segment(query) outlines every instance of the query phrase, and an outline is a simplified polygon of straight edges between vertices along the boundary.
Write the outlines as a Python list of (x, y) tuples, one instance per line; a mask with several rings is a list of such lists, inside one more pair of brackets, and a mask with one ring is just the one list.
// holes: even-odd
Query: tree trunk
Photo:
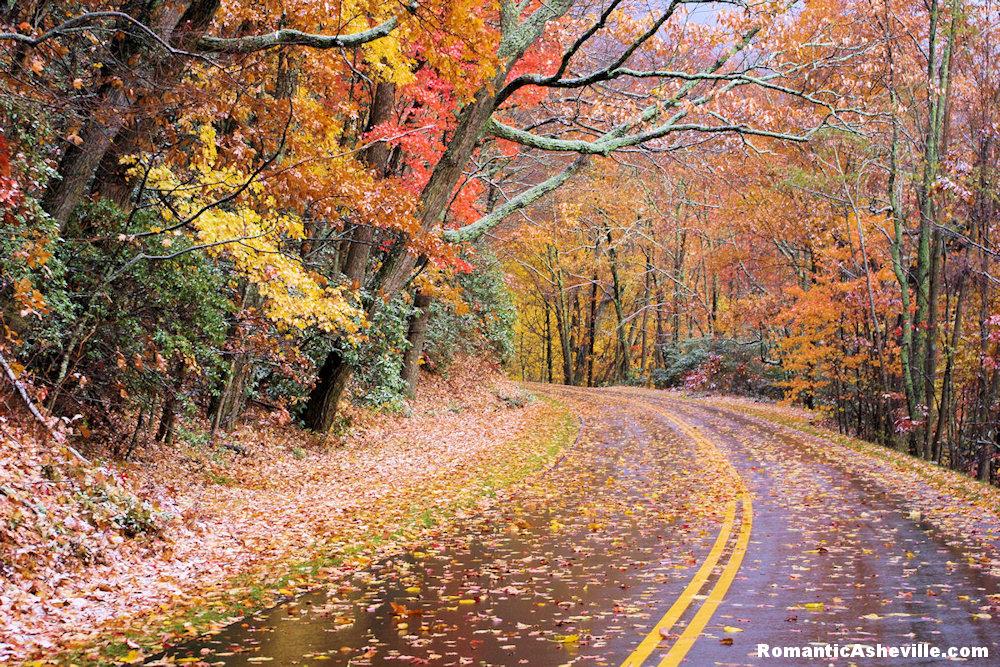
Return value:
[(428, 327), (430, 312), (431, 297), (427, 294), (418, 290), (414, 295), (413, 305), (416, 310), (410, 315), (408, 328), (407, 339), (409, 346), (404, 354), (402, 370), (402, 377), (407, 386), (407, 394), (411, 397), (415, 396), (416, 389), (419, 377), (419, 369)]
[(338, 404), (352, 373), (352, 369), (338, 349), (334, 349), (329, 352), (319, 373), (317, 383), (310, 395), (303, 418), (305, 423), (308, 428), (319, 433), (328, 433), (334, 425), (337, 413)]
[(551, 322), (551, 308), (547, 300), (544, 300), (545, 310), (545, 382), (553, 383), (553, 352)]
[(586, 380), (587, 386), (594, 387), (594, 357), (597, 321), (597, 305), (598, 275), (595, 269), (591, 279), (591, 286), (589, 298), (587, 345), (587, 368), (586, 372), (587, 376)]
[(671, 338), (674, 348), (678, 347), (681, 339), (682, 303), (683, 298), (682, 287), (685, 281), (685, 271), (686, 241), (687, 233), (686, 229), (682, 230), (678, 221), (678, 226), (675, 232), (675, 249), (673, 269)]
[[(131, 98), (124, 92), (130, 87), (116, 82), (105, 85), (98, 93), (98, 100), (79, 135), (83, 142), (78, 146), (72, 145), (67, 148), (58, 167), (59, 178), (52, 181), (42, 200), (43, 209), (61, 225), (65, 225), (73, 212), (86, 196), (99, 167), (106, 157), (137, 106), (138, 96)], [(159, 37), (169, 42), (177, 29), (184, 30), (181, 49), (191, 44), (207, 30), (220, 5), (220, 0), (192, 0), (182, 14), (169, 4), (150, 0), (132, 0), (123, 4), (122, 10), (150, 26), (156, 26)], [(122, 72), (122, 78), (155, 80), (161, 89), (176, 85), (185, 71), (185, 58), (169, 60), (150, 56), (137, 71)], [(115, 50), (116, 62), (126, 63), (151, 48), (146, 37), (128, 37)], [(127, 149), (136, 142), (124, 141), (119, 144)]]
[(162, 411), (155, 440), (168, 444), (172, 443), (175, 430), (176, 414), (180, 396), (184, 383), (186, 372), (186, 365), (183, 358), (178, 358), (175, 365), (175, 369), (173, 374), (174, 380), (171, 386), (166, 389)]
[[(336, 347), (335, 341), (320, 369), (317, 382), (310, 395), (304, 416), (305, 426), (317, 432), (327, 432), (333, 424), (340, 398), (352, 374), (353, 370)], [(374, 232), (370, 226), (354, 225), (351, 231), (351, 239), (344, 267), (344, 275), (357, 288), (364, 286)], [(376, 88), (368, 120), (366, 124), (366, 131), (388, 120), (391, 116), (394, 102), (395, 88), (394, 84), (379, 84)], [(384, 177), (389, 155), (388, 147), (381, 141), (367, 148), (362, 152), (361, 161)]]
[[(505, 69), (492, 84), (481, 88), (472, 101), (462, 109), (457, 126), (444, 153), (435, 166), (427, 183), (421, 193), (422, 214), (421, 219), (421, 229), (429, 229), (438, 224), (444, 215), (453, 192), (460, 179), (486, 124), (492, 116), (496, 100), (496, 90), (501, 87), (506, 76)], [(387, 258), (376, 282), (388, 301), (401, 291), (418, 258), (404, 246), (407, 239), (403, 239), (394, 251)]]
[(630, 351), (625, 328), (624, 315), (623, 292), (618, 269), (618, 262), (617, 251), (612, 236), (611, 228), (606, 228), (606, 237), (608, 245), (608, 259), (612, 280), (612, 288), (613, 304), (616, 316), (617, 364), (614, 375), (619, 382), (627, 381), (630, 371)]
[(648, 337), (649, 311), (651, 296), (651, 278), (653, 269), (650, 250), (644, 248), (645, 268), (643, 279), (643, 289), (640, 342), (640, 372), (647, 387), (650, 383), (650, 375)]
[[(445, 213), (450, 199), (497, 104), (497, 95), (512, 68), (528, 48), (540, 38), (547, 24), (568, 11), (574, 3), (562, 0), (545, 6), (520, 24), (514, 15), (510, 15), (514, 5), (504, 5), (502, 10), (505, 33), (502, 37), (499, 51), (502, 63), (492, 81), (481, 87), (460, 113), (457, 125), (421, 194), (421, 229), (428, 230), (439, 224)], [(390, 300), (402, 290), (418, 258), (404, 246), (408, 239), (404, 238), (385, 257), (378, 273), (373, 279), (372, 290), (381, 292), (386, 301)], [(328, 404), (329, 392), (339, 384), (341, 392), (347, 380), (322, 375), (310, 402), (316, 409), (307, 410), (307, 422), (313, 427), (332, 420), (318, 417), (336, 409), (336, 405), (319, 410), (319, 406)], [(337, 364), (329, 356), (323, 368), (339, 369), (343, 362), (342, 358)]]
[[(373, 227), (366, 225), (352, 225), (350, 243), (344, 268), (344, 273), (354, 286), (359, 287), (363, 286), (369, 261), (374, 234)], [(379, 83), (376, 87), (365, 129), (366, 133), (390, 119), (394, 108), (396, 86), (391, 83)], [(386, 142), (377, 142), (366, 148), (362, 153), (360, 158), (363, 164), (375, 171), (379, 178), (387, 176), (390, 152), (390, 148)]]
[[(228, 337), (234, 350), (218, 395), (212, 402), (209, 409), (211, 417), (211, 436), (213, 440), (218, 430), (225, 430), (231, 427), (242, 413), (246, 402), (246, 391), (254, 365), (254, 361), (250, 353), (240, 348), (241, 343), (240, 338), (241, 334), (239, 318), (235, 318), (231, 323)], [(244, 310), (259, 308), (263, 304), (263, 299), (254, 285), (244, 284), (242, 292), (242, 306)]]
[[(963, 308), (966, 297), (966, 281), (964, 273), (959, 278), (954, 317), (951, 334), (951, 342), (946, 346), (945, 357), (945, 367), (942, 383), (941, 400), (935, 432), (933, 439), (934, 458), (940, 465), (942, 454), (941, 440), (946, 420), (954, 411), (952, 407), (953, 379), (955, 352), (961, 343), (962, 329)], [(951, 460), (948, 465), (954, 465)]]

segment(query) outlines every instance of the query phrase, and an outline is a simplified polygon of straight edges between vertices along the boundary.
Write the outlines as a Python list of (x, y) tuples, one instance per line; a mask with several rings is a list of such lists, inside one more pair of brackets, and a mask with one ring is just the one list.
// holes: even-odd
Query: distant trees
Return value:
[[(658, 7), (622, 0), (592, 5), (565, 0), (484, 6), (475, 2), (352, 3), (99, 0), (37, 1), (4, 5), (0, 35), (4, 80), (0, 111), (18, 203), (2, 248), (5, 348), (53, 414), (83, 415), (83, 430), (172, 440), (181, 415), (206, 418), (212, 435), (230, 427), (250, 403), (293, 409), (307, 427), (323, 433), (334, 428), (345, 387), (394, 401), (412, 383), (425, 339), (433, 352), (455, 347), (440, 322), (462, 321), (463, 335), (499, 351), (504, 335), (493, 328), (511, 324), (499, 291), (477, 296), (467, 271), (498, 271), (475, 247), (502, 223), (565, 185), (597, 156), (656, 154), (717, 137), (802, 142), (824, 127), (850, 127), (855, 118), (831, 90), (811, 84), (807, 73), (842, 62), (852, 54), (834, 45), (784, 61), (767, 45), (782, 32), (783, 9), (739, 3), (711, 29), (685, 19), (695, 0), (675, 0)], [(618, 371), (632, 373), (631, 338), (646, 340), (645, 357), (657, 350), (645, 335), (650, 316), (629, 319), (627, 237), (610, 222), (595, 232), (595, 253), (617, 277), (612, 307), (622, 330), (616, 341)], [(586, 311), (554, 310), (549, 322), (575, 347), (576, 373), (593, 375), (594, 327), (584, 348), (571, 332), (574, 318), (598, 323), (600, 300), (594, 291)], [(786, 99), (785, 112), (764, 117), (739, 103), (750, 90), (767, 100)], [(651, 302), (664, 286), (649, 279), (643, 298)], [(460, 320), (471, 303), (485, 316)]]
[[(809, 74), (819, 90), (836, 92), (839, 107), (856, 110), (850, 124), (813, 133), (807, 145), (764, 138), (682, 145), (626, 166), (600, 161), (535, 215), (536, 235), (512, 234), (508, 264), (519, 284), (519, 365), (525, 377), (575, 383), (658, 382), (783, 395), (826, 411), (842, 429), (996, 482), (1000, 440), (1000, 375), (1000, 303), (997, 296), (997, 110), (1000, 70), (996, 65), (999, 22), (995, 4), (951, 0), (918, 4), (884, 0), (874, 3), (811, 3), (769, 44), (791, 62), (805, 49), (835, 43), (844, 62), (829, 60)], [(741, 101), (758, 119), (796, 113), (750, 90)], [(632, 183), (621, 192), (633, 205), (627, 210), (608, 205), (608, 183)]]

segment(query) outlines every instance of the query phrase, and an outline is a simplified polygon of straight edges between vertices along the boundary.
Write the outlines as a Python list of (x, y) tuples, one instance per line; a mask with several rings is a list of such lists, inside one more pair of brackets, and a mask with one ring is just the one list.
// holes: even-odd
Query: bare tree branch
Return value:
[[(399, 19), (395, 16), (367, 30), (344, 35), (326, 35), (291, 29), (281, 29), (267, 34), (228, 38), (202, 35), (194, 44), (195, 53), (176, 48), (160, 37), (153, 29), (126, 13), (115, 11), (85, 12), (71, 18), (35, 37), (17, 32), (0, 32), (0, 40), (14, 41), (34, 48), (48, 41), (65, 36), (83, 28), (97, 25), (109, 19), (123, 21), (135, 28), (145, 37), (172, 55), (195, 57), (205, 53), (244, 54), (284, 46), (303, 46), (315, 49), (354, 48), (385, 37), (398, 27)], [(416, 10), (416, 4), (408, 4), (406, 9), (412, 13)]]

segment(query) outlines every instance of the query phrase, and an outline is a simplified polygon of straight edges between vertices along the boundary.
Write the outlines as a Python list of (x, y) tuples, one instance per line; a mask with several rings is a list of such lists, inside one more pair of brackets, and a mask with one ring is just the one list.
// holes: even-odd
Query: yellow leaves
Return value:
[(205, 123), (199, 130), (198, 135), (201, 146), (201, 160), (198, 164), (201, 169), (210, 169), (217, 159), (217, 148), (216, 144), (217, 136), (214, 127), (209, 123)]
[(822, 602), (810, 602), (802, 605), (804, 609), (811, 611), (823, 611), (825, 608), (825, 604)]
[(405, 85), (416, 81), (413, 72), (415, 63), (404, 55), (402, 45), (398, 34), (394, 33), (383, 38), (366, 44), (362, 49), (366, 61), (372, 69), (376, 80), (399, 85)]
[[(305, 267), (297, 253), (285, 251), (288, 242), (302, 239), (307, 235), (301, 218), (278, 210), (276, 200), (265, 192), (264, 185), (252, 175), (232, 166), (217, 167), (216, 132), (210, 124), (204, 124), (197, 131), (199, 150), (191, 165), (195, 183), (187, 183), (166, 165), (157, 165), (148, 170), (147, 185), (172, 196), (171, 207), (163, 207), (161, 213), (167, 221), (192, 218), (193, 242), (204, 247), (207, 253), (231, 262), (235, 271), (255, 284), (264, 300), (263, 312), (275, 324), (290, 330), (302, 330), (314, 326), (325, 331), (353, 334), (365, 323), (363, 313), (346, 297), (343, 286), (330, 286), (327, 281)], [(234, 201), (225, 207), (213, 204), (230, 198)], [(131, 170), (137, 173), (144, 169), (137, 163)]]
[(745, 631), (741, 628), (733, 626), (724, 626), (722, 631), (729, 634), (733, 634)]
[(136, 649), (133, 649), (120, 658), (120, 662), (127, 664), (137, 664), (141, 662), (144, 658), (144, 654), (140, 651)]

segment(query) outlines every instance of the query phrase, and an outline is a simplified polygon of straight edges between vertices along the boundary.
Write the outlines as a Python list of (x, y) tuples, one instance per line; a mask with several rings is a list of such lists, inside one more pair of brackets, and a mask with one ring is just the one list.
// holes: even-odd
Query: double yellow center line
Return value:
[[(737, 499), (729, 501), (721, 529), (706, 559), (677, 599), (646, 637), (624, 661), (621, 667), (638, 667), (644, 664), (692, 604), (705, 586), (726, 550), (736, 523), (737, 500), (741, 502), (741, 517), (738, 535), (726, 563), (712, 588), (683, 631), (664, 656), (657, 664), (661, 667), (674, 667), (680, 663), (690, 650), (710, 620), (729, 589), (741, 565), (747, 550), (752, 527), (752, 503), (741, 478), (733, 466), (722, 457), (739, 490)], [(693, 428), (666, 412), (650, 405), (654, 410), (673, 423), (700, 446), (715, 449), (711, 443)]]
[[(646, 662), (697, 598), (701, 603), (681, 633), (658, 663), (659, 667), (677, 667), (692, 648), (723, 600), (740, 568), (748, 547), (752, 526), (752, 503), (742, 478), (732, 464), (718, 448), (693, 427), (651, 401), (632, 394), (608, 392), (603, 395), (614, 394), (616, 401), (629, 404), (640, 401), (674, 425), (728, 473), (737, 492), (736, 498), (728, 501), (722, 527), (706, 559), (677, 599), (632, 653), (626, 658), (620, 667), (639, 667)], [(721, 572), (707, 595), (701, 594), (726, 551), (737, 522), (737, 509), (740, 509), (739, 527), (735, 543)], [(592, 393), (576, 388), (560, 387), (563, 392), (594, 397)]]

